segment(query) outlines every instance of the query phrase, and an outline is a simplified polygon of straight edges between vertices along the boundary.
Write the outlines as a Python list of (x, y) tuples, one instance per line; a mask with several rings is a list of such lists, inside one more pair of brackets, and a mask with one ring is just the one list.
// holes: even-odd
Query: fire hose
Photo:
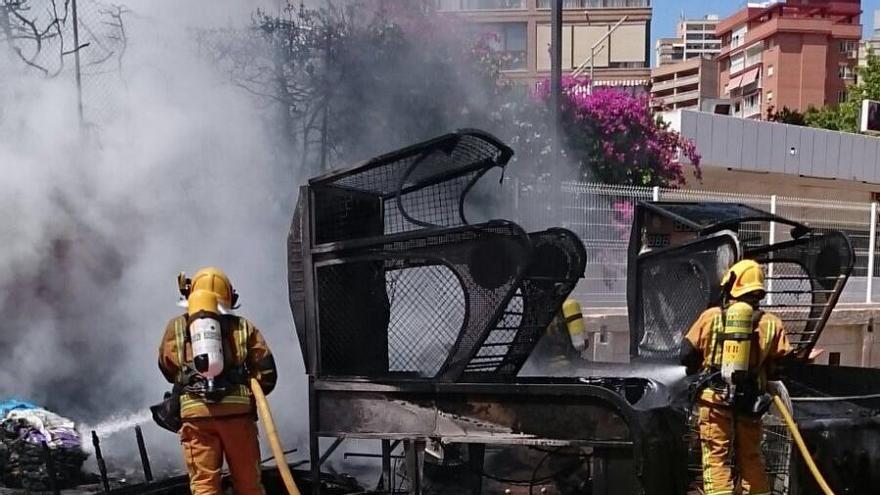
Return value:
[(805, 444), (798, 428), (790, 412), (783, 401), (778, 395), (774, 394), (773, 401), (780, 413), (792, 435), (793, 438), (808, 468), (825, 495), (834, 495), (834, 493), (818, 469), (812, 457)]
[(278, 470), (286, 488), (288, 495), (301, 495), (297, 487), (285, 458), (284, 450), (278, 437), (271, 411), (262, 388), (259, 383), (255, 378), (250, 378), (250, 387), (253, 393), (256, 403), (260, 418), (262, 419)]

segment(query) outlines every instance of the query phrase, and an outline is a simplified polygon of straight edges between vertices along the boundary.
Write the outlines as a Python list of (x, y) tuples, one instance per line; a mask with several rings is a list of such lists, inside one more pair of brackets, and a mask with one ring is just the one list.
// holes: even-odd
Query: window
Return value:
[(854, 79), (855, 73), (852, 66), (847, 65), (840, 65), (838, 68), (838, 76), (842, 79)]
[(838, 104), (840, 104), (845, 103), (847, 99), (848, 93), (846, 90), (840, 90), (842, 91), (838, 91), (837, 100)]
[(767, 101), (769, 102), (773, 101), (774, 94), (772, 91), (768, 91), (770, 92), (767, 92)]
[(759, 93), (754, 93), (745, 97), (743, 101), (743, 115), (748, 116), (752, 115), (760, 111), (760, 106), (761, 102)]
[(772, 77), (774, 74), (774, 67), (773, 65), (769, 65), (767, 66), (766, 75), (768, 77)]
[(745, 66), (748, 67), (757, 64), (761, 62), (762, 58), (763, 42), (756, 43), (758, 44), (753, 45), (746, 49), (745, 58)]
[(744, 54), (739, 54), (730, 58), (730, 72), (731, 74), (739, 72), (743, 70), (745, 66), (745, 59)]
[(732, 34), (731, 43), (731, 48), (735, 48), (741, 46), (744, 42), (747, 31), (747, 26), (744, 25), (734, 30)]
[(841, 40), (839, 43), (839, 50), (841, 54), (846, 54), (858, 50), (858, 42), (853, 40)]
[(526, 28), (527, 24), (523, 22), (520, 23), (511, 22), (507, 23), (482, 24), (477, 27), (483, 32), (491, 35), (489, 46), (493, 50), (504, 54), (502, 61), (502, 69), (507, 70), (526, 69)]
[[(609, 8), (632, 7), (650, 7), (650, 0), (564, 0), (563, 7), (567, 9), (586, 8)], [(543, 9), (548, 9), (551, 7), (550, 0), (538, 0), (538, 8)]]

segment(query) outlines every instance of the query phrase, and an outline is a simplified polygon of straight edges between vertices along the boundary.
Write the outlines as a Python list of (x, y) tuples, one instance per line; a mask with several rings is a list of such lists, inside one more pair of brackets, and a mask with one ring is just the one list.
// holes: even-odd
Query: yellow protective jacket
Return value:
[[(277, 381), (277, 372), (271, 351), (258, 329), (244, 317), (229, 315), (220, 316), (221, 330), (223, 336), (224, 370), (244, 364), (252, 376), (258, 379), (266, 394), (271, 392)], [(188, 330), (188, 320), (185, 314), (169, 320), (160, 344), (158, 364), (161, 371), (170, 384), (182, 380), (181, 362), (186, 363), (192, 368), (192, 351)], [(180, 398), (182, 419), (193, 418), (253, 414), (255, 407), (251, 391), (247, 385), (233, 385), (226, 396), (218, 403), (208, 403), (195, 394), (183, 393)]]
[[(750, 368), (757, 372), (759, 385), (763, 391), (766, 386), (768, 370), (775, 362), (788, 354), (792, 351), (783, 323), (780, 318), (770, 313), (763, 313), (757, 328), (758, 335), (757, 346), (751, 345)], [(715, 352), (716, 366), (720, 361), (722, 352), (718, 338), (723, 332), (723, 314), (720, 307), (713, 307), (704, 311), (693, 324), (684, 338), (699, 352), (703, 370), (712, 365), (713, 350), (718, 343), (718, 348)], [(714, 404), (724, 404), (723, 395), (709, 387), (702, 392), (701, 400)]]

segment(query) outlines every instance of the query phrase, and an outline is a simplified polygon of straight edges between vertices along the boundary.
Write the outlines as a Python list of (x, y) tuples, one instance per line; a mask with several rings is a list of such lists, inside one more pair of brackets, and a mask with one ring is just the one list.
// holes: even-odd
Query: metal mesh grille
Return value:
[(727, 235), (719, 235), (666, 251), (659, 251), (636, 261), (640, 280), (636, 302), (638, 318), (633, 340), (634, 354), (642, 357), (658, 359), (677, 359), (682, 337), (692, 323), (717, 295), (721, 277), (726, 269), (737, 258), (735, 241)]
[(478, 172), (473, 172), (436, 184), (415, 190), (401, 195), (399, 203), (397, 197), (391, 197), (384, 202), (385, 206), (384, 218), (385, 222), (385, 234), (390, 234), (408, 231), (423, 227), (414, 221), (437, 226), (448, 227), (460, 226), (464, 223), (460, 214), (460, 199), (469, 182), (477, 176)]
[(390, 271), (385, 275), (390, 302), (390, 324), (388, 330), (389, 352), (389, 369), (393, 372), (414, 372), (422, 376), (434, 376), (439, 372), (465, 321), (464, 293), (454, 273), (444, 266), (427, 266)]
[(563, 229), (553, 229), (530, 235), (534, 248), (533, 260), (517, 291), (508, 304), (497, 325), (491, 332), (466, 370), (471, 373), (492, 373), (495, 379), (507, 379), (516, 375), (529, 356), (565, 298), (574, 288), (584, 271), (586, 263), (586, 252), (575, 233)]
[[(763, 431), (761, 447), (763, 461), (773, 495), (785, 495), (789, 494), (791, 469), (792, 441), (790, 433), (774, 408), (763, 419)], [(703, 493), (703, 477), (702, 454), (698, 422), (699, 415), (695, 405), (690, 416), (689, 432), (686, 439), (688, 443), (688, 481), (689, 489), (687, 493)]]
[(764, 307), (776, 314), (783, 320), (791, 342), (796, 351), (803, 355), (814, 345), (831, 310), (836, 303), (852, 270), (853, 262), (852, 250), (844, 234), (836, 232), (825, 234), (812, 235), (801, 239), (746, 252), (746, 257), (752, 257), (766, 265), (768, 292)]
[(385, 196), (396, 194), (401, 187), (405, 189), (420, 183), (435, 181), (451, 173), (485, 162), (484, 169), (495, 165), (505, 152), (500, 143), (486, 135), (466, 134), (448, 135), (420, 145), (374, 159), (354, 173), (324, 181), (319, 183)]
[(388, 373), (388, 345), (387, 330), (389, 322), (389, 303), (385, 288), (384, 270), (381, 262), (358, 262), (325, 266), (317, 269), (318, 301), (318, 312), (320, 324), (320, 367), (326, 374), (375, 376)]

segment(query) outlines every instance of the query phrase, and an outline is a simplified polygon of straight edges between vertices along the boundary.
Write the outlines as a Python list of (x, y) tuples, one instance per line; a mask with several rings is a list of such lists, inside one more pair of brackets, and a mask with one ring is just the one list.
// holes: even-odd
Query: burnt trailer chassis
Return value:
[[(526, 377), (517, 375), (558, 307), (583, 274), (586, 252), (577, 237), (563, 228), (528, 234), (511, 221), (469, 224), (464, 209), (469, 191), (488, 170), (506, 165), (513, 152), (492, 136), (467, 129), (379, 157), (347, 170), (314, 179), (302, 187), (288, 242), (291, 305), (309, 379), (310, 461), (316, 476), (324, 459), (346, 438), (376, 439), (381, 442), (382, 490), (392, 484), (391, 449), (401, 442), (404, 446), (410, 492), (419, 493), (426, 443), (467, 446), (471, 493), (480, 493), (484, 447), (495, 445), (580, 446), (591, 450), (592, 493), (682, 493), (694, 482), (693, 453), (685, 440), (693, 437), (681, 383), (671, 388), (647, 376), (618, 376)], [(718, 281), (729, 264), (748, 256), (768, 266), (772, 308), (785, 322), (799, 356), (805, 357), (815, 344), (852, 271), (853, 249), (840, 232), (823, 232), (744, 205), (697, 203), (639, 203), (635, 209), (630, 247), (628, 296), (632, 362), (674, 362), (685, 329), (705, 307), (718, 301)], [(836, 421), (806, 423), (805, 435), (818, 444), (859, 428), (873, 434), (873, 422), (851, 418), (871, 415), (871, 404), (861, 401), (824, 407), (823, 415)], [(773, 468), (787, 493), (812, 493), (786, 437), (778, 432)], [(817, 373), (804, 366), (786, 379), (785, 385), (805, 397), (835, 395), (841, 384), (815, 386)], [(839, 456), (825, 456), (838, 472), (878, 467), (878, 458), (866, 447), (842, 469)], [(791, 226), (790, 238), (769, 244), (764, 225)], [(327, 452), (320, 452), (321, 437), (337, 438)], [(869, 369), (858, 376), (876, 381)], [(796, 401), (796, 415), (806, 408)]]

